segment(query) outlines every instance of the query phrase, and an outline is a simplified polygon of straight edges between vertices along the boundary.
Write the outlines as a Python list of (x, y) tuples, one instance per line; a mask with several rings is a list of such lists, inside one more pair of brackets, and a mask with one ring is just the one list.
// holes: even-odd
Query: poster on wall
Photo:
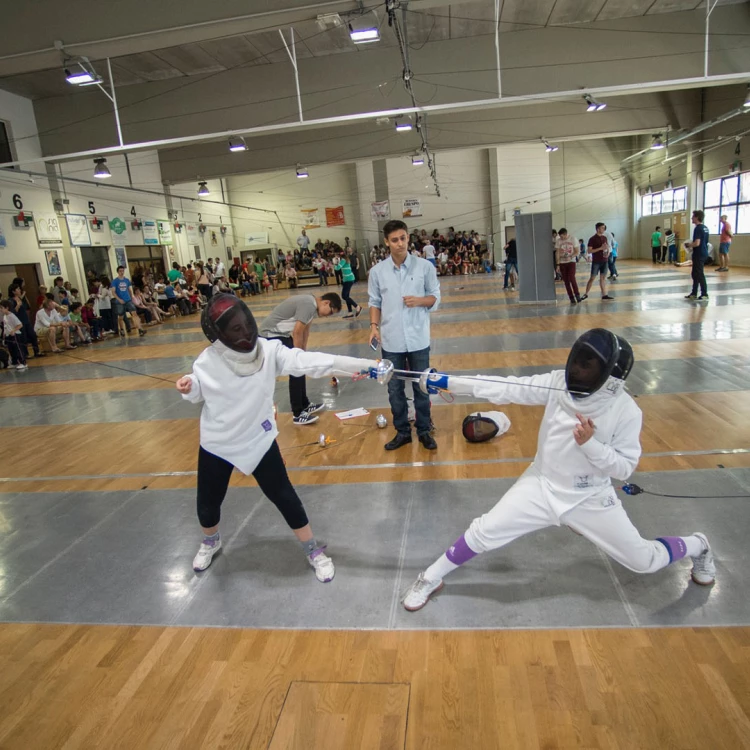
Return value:
[(108, 222), (112, 238), (112, 242), (121, 246), (136, 245), (140, 245), (144, 244), (142, 230), (132, 230), (132, 219), (128, 219), (120, 217), (113, 217)]
[(403, 207), (402, 214), (403, 218), (410, 218), (422, 216), (421, 205), (421, 199), (417, 198), (405, 198), (403, 201)]
[(390, 219), (390, 202), (388, 200), (371, 203), (371, 219), (376, 222)]
[(127, 260), (125, 247), (114, 247), (117, 267), (124, 266), (127, 270)]
[(1, 224), (0, 226), (0, 247), (4, 247), (3, 248), (7, 246), (6, 238)]
[(61, 267), (57, 249), (44, 251), (47, 264), (48, 272), (51, 276), (59, 276), (61, 273)]
[(173, 244), (171, 223), (166, 220), (160, 220), (157, 222), (159, 239), (159, 244), (164, 245), (169, 245)]
[(143, 219), (142, 224), (143, 240), (145, 245), (159, 245), (159, 235), (156, 221), (152, 219)]
[(331, 208), (325, 207), (326, 223), (327, 227), (341, 226), (345, 225), (344, 207), (342, 206)]
[(88, 220), (85, 215), (67, 214), (66, 219), (71, 245), (76, 246), (91, 246), (91, 241), (88, 226)]
[(200, 244), (200, 237), (198, 228), (197, 224), (187, 222), (185, 226), (186, 226), (187, 239), (188, 245), (194, 246)]
[(268, 232), (245, 232), (245, 245), (260, 244), (268, 244), (269, 240), (269, 236)]
[(38, 214), (35, 218), (35, 227), (37, 235), (38, 245), (62, 245), (62, 235), (58, 217), (54, 214)]
[(318, 207), (313, 209), (301, 209), (302, 219), (302, 224), (305, 229), (320, 228), (319, 211)]

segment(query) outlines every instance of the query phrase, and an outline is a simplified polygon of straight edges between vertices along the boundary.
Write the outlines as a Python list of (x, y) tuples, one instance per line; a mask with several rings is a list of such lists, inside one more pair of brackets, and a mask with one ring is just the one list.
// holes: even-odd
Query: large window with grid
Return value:
[(745, 172), (704, 182), (704, 223), (712, 234), (720, 234), (720, 217), (725, 214), (734, 234), (750, 234), (750, 172)]
[(642, 195), (641, 217), (685, 211), (686, 205), (686, 187), (679, 187), (672, 189), (667, 189), (659, 192)]

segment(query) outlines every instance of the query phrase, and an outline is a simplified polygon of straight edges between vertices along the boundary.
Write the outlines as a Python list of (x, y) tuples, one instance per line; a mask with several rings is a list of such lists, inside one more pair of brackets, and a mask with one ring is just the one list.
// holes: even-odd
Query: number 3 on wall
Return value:
[(15, 208), (19, 210), (23, 210), (23, 203), (19, 194), (14, 194), (12, 197), (12, 201)]

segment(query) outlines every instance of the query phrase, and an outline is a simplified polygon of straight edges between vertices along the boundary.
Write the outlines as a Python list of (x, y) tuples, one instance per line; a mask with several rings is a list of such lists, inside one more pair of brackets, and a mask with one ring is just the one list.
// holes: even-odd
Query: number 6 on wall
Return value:
[(15, 208), (19, 210), (23, 210), (23, 203), (19, 194), (14, 194), (12, 197), (12, 201)]

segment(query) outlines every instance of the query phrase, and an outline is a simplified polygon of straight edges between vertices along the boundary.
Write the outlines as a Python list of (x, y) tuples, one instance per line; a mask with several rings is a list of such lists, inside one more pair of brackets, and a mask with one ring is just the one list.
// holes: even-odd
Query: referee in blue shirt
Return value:
[[(429, 312), (436, 310), (440, 300), (440, 290), (435, 267), (427, 260), (409, 254), (409, 233), (406, 223), (396, 220), (387, 222), (382, 230), (391, 255), (371, 269), (368, 283), (370, 320), (369, 340), (382, 344), (382, 357), (392, 361), (397, 369), (421, 372), (429, 369), (430, 337)], [(389, 396), (396, 436), (385, 446), (386, 450), (393, 450), (412, 442), (404, 380), (393, 378), (388, 385)], [(418, 438), (424, 447), (430, 450), (436, 449), (437, 445), (431, 433), (430, 399), (415, 382), (413, 388)]]
[[(692, 267), (691, 274), (693, 283), (691, 293), (685, 298), (691, 300), (708, 301), (709, 297), (707, 290), (707, 286), (704, 269), (705, 260), (708, 256), (709, 229), (704, 225), (704, 211), (697, 210), (692, 212), (692, 221), (694, 228), (692, 242), (687, 242), (685, 247), (692, 248)], [(701, 294), (697, 297), (699, 286)]]

